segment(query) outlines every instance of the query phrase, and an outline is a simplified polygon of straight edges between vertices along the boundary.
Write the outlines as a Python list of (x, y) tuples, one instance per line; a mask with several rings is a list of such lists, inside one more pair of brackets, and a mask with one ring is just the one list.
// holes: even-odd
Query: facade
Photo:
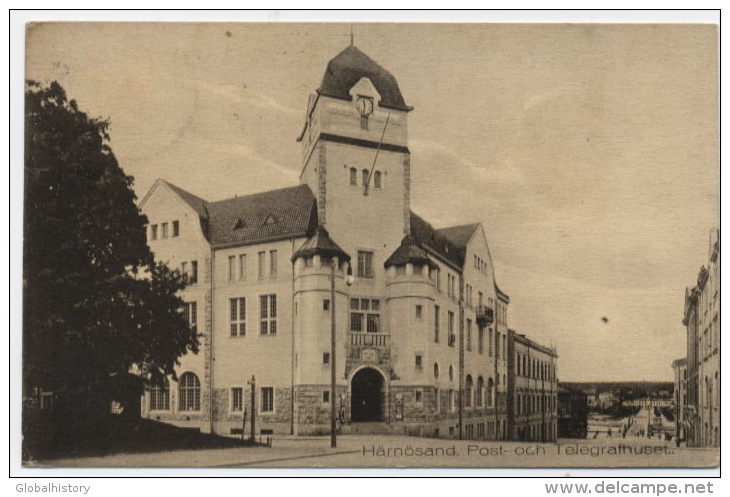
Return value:
[(588, 426), (587, 420), (588, 414), (588, 405), (587, 403), (588, 395), (578, 390), (572, 389), (559, 384), (558, 389), (558, 438), (586, 438)]
[(685, 440), (686, 434), (686, 429), (683, 421), (686, 416), (685, 411), (685, 407), (687, 403), (687, 363), (686, 358), (681, 358), (676, 360), (672, 363), (674, 382), (674, 392), (673, 403), (675, 410), (675, 440), (681, 442)]
[[(329, 432), (331, 402), (335, 403), (339, 432), (395, 432), (426, 436), (478, 439), (504, 439), (508, 433), (508, 296), (497, 287), (485, 229), (478, 223), (437, 229), (410, 210), (411, 163), (407, 131), (409, 108), (393, 76), (353, 45), (330, 60), (319, 88), (309, 98), (302, 134), (302, 170), (298, 186), (214, 202), (210, 202), (159, 179), (140, 204), (149, 221), (148, 241), (156, 257), (190, 276), (192, 284), (182, 292), (190, 324), (200, 330), (202, 346), (199, 354), (182, 356), (175, 379), (152, 387), (143, 398), (143, 416), (225, 435), (241, 432), (245, 417), (256, 411), (256, 428), (260, 433), (317, 434)], [(529, 377), (534, 390), (554, 396), (554, 356), (530, 346), (547, 376)], [(330, 342), (333, 317), (336, 341), (334, 358)], [(333, 366), (337, 382), (334, 393), (329, 384)], [(546, 436), (555, 436), (554, 427), (546, 427)]]
[(552, 349), (541, 345), (510, 329), (508, 335), (507, 368), (509, 377), (507, 383), (509, 387), (508, 402), (508, 431), (510, 439), (529, 441), (556, 441), (558, 434), (558, 410), (557, 353)]
[(720, 349), (719, 344), (720, 336), (719, 317), (720, 301), (719, 296), (720, 274), (719, 230), (715, 230), (710, 237), (708, 267), (703, 266), (699, 272), (696, 286), (686, 291), (683, 323), (687, 330), (687, 355), (686, 359), (687, 377), (687, 402), (684, 408), (683, 423), (686, 429), (686, 439), (689, 447), (719, 447), (720, 403)]

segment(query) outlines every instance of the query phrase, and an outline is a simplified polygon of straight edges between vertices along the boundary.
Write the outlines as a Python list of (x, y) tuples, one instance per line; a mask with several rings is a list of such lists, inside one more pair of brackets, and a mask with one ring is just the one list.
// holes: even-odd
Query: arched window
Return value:
[(170, 410), (170, 399), (169, 382), (166, 377), (161, 380), (155, 380), (150, 387), (149, 392), (149, 410)]
[(374, 188), (379, 189), (382, 187), (382, 183), (381, 172), (377, 170), (374, 174)]
[(369, 172), (367, 169), (363, 169), (362, 172), (362, 182), (363, 186), (367, 185), (368, 184)]
[(438, 363), (434, 363), (433, 372), (435, 380), (439, 378), (439, 367)]
[(465, 395), (464, 404), (466, 408), (472, 408), (472, 399), (473, 381), (471, 375), (467, 375), (465, 382)]
[(487, 384), (487, 407), (492, 407), (493, 405), (493, 397), (494, 383), (492, 378), (489, 378)]
[(475, 393), (475, 407), (483, 407), (483, 392), (484, 386), (483, 377), (479, 376), (477, 381)]
[(357, 169), (353, 167), (351, 168), (350, 169), (350, 185), (357, 185)]
[(186, 372), (180, 377), (180, 411), (200, 411), (200, 383), (198, 378), (194, 373)]

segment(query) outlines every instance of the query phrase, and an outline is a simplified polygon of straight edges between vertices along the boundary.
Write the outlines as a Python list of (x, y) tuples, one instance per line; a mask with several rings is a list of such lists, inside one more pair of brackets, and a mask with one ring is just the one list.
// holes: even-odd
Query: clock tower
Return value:
[(329, 62), (319, 88), (309, 98), (303, 130), (298, 139), (303, 145), (303, 167), (299, 181), (309, 185), (317, 200), (319, 222), (353, 259), (360, 252), (371, 252), (376, 280), (381, 274), (384, 261), (399, 245), (404, 236), (410, 233), (410, 155), (407, 144), (407, 119), (412, 107), (406, 105), (395, 77), (355, 46), (350, 45)]

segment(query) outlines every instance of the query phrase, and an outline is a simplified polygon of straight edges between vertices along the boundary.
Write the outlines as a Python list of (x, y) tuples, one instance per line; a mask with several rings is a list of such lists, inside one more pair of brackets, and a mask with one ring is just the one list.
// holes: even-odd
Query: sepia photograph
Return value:
[(22, 375), (22, 468), (672, 468), (718, 468), (720, 460), (720, 240), (719, 23), (338, 22), (118, 22), (32, 21), (24, 25), (24, 134), (22, 208)]

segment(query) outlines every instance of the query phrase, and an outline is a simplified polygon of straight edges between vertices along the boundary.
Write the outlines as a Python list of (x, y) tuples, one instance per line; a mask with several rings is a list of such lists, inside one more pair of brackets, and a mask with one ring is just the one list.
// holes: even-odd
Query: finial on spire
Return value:
[(353, 24), (351, 24), (350, 27), (350, 45), (351, 47), (354, 46), (354, 39)]

